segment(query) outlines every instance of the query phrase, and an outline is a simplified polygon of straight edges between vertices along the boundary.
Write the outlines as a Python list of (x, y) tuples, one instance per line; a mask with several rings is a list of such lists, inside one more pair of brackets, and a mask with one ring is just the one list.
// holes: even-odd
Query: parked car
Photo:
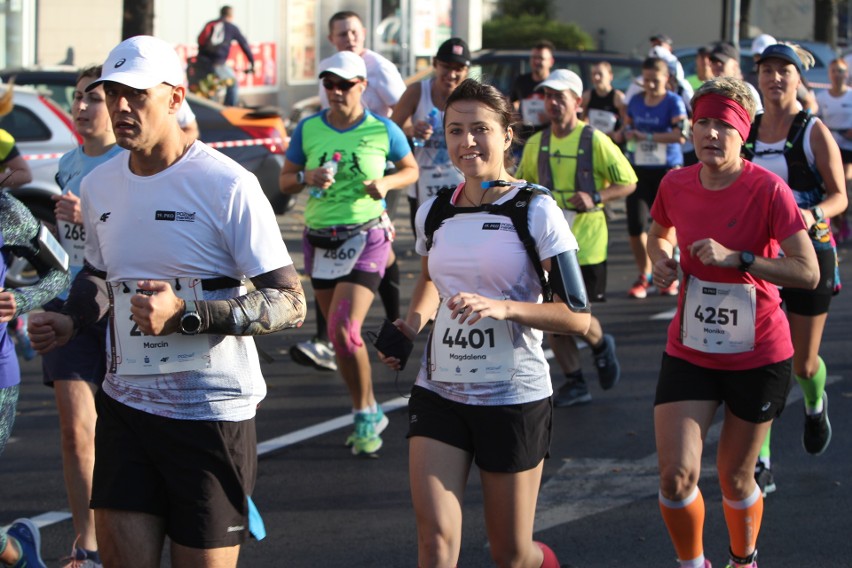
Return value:
[[(555, 61), (553, 69), (563, 68), (572, 70), (580, 76), (585, 88), (592, 88), (591, 67), (598, 62), (607, 61), (612, 65), (614, 88), (625, 91), (635, 77), (641, 75), (641, 66), (642, 60), (628, 55), (610, 52), (567, 51), (558, 50), (554, 54)], [(496, 87), (508, 95), (516, 76), (530, 72), (530, 50), (518, 50), (486, 49), (475, 52), (472, 56), (471, 76), (476, 77)]]
[[(283, 214), (291, 207), (292, 197), (281, 193), (278, 186), (278, 178), (289, 141), (289, 137), (279, 110), (274, 107), (254, 108), (228, 107), (188, 93), (186, 99), (197, 119), (201, 140), (222, 152), (256, 175), (276, 214)], [(43, 68), (6, 69), (0, 72), (0, 79), (6, 81), (14, 75), (16, 85), (28, 85), (49, 96), (69, 113), (78, 69), (69, 67)]]
[[(803, 74), (812, 89), (830, 89), (828, 70), (829, 63), (838, 56), (829, 44), (807, 40), (788, 40), (799, 45), (808, 51), (814, 56), (815, 62), (814, 66)], [(686, 76), (695, 75), (695, 58), (699, 46), (688, 46), (674, 50), (674, 55), (678, 57)], [(751, 50), (752, 39), (744, 39), (739, 42), (741, 69), (745, 75), (754, 67), (754, 63)]]
[[(59, 192), (55, 179), (60, 155), (80, 145), (81, 140), (74, 130), (70, 115), (51, 99), (31, 88), (15, 86), (14, 90), (13, 107), (10, 113), (0, 118), (0, 127), (15, 137), (19, 151), (27, 159), (34, 179), (24, 187), (8, 190), (28, 206), (37, 218), (50, 223), (54, 222), (54, 205), (50, 198)], [(7, 282), (10, 287), (24, 286), (35, 282), (38, 277), (24, 259), (12, 259), (7, 271)]]

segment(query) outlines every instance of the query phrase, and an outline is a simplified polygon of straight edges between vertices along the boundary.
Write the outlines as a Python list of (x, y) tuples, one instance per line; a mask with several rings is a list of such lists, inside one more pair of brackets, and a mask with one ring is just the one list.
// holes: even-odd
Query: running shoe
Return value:
[[(347, 445), (351, 445), (351, 451), (353, 455), (364, 454), (368, 456), (374, 456), (382, 446), (383, 442), (379, 434), (379, 426), (382, 430), (387, 426), (388, 420), (381, 410), (376, 413), (357, 412), (354, 417), (354, 423), (355, 427), (354, 431), (347, 440)], [(377, 419), (380, 414), (382, 419)]]
[(674, 280), (671, 285), (667, 287), (661, 288), (659, 290), (660, 295), (667, 296), (677, 296), (679, 291), (679, 280)]
[(628, 291), (628, 296), (637, 299), (643, 299), (647, 297), (649, 290), (650, 292), (653, 288), (651, 281), (644, 275), (640, 274), (636, 280)]
[(776, 491), (776, 486), (772, 472), (763, 462), (758, 461), (755, 468), (754, 478), (764, 497)]
[(290, 356), (297, 364), (313, 367), (320, 370), (333, 371), (337, 371), (337, 365), (335, 359), (335, 353), (332, 346), (329, 342), (316, 338), (312, 338), (311, 340), (298, 343), (290, 348)]
[(553, 402), (554, 406), (559, 407), (566, 407), (585, 404), (591, 402), (592, 398), (588, 390), (587, 384), (584, 379), (569, 379), (558, 391)]
[(13, 522), (7, 531), (7, 536), (13, 538), (17, 543), (21, 552), (21, 558), (14, 566), (30, 568), (47, 568), (40, 555), (40, 551), (41, 539), (38, 527), (30, 520), (25, 518), (20, 518)]
[(615, 386), (620, 379), (620, 365), (615, 352), (615, 341), (613, 336), (609, 334), (604, 334), (603, 339), (605, 346), (604, 351), (599, 354), (594, 354), (594, 360), (598, 373), (599, 384), (603, 390), (607, 390)]
[[(355, 414), (363, 414), (369, 417), (373, 423), (376, 434), (380, 434), (385, 430), (389, 423), (389, 420), (383, 411), (380, 405), (377, 404), (377, 412), (373, 413), (365, 412), (360, 412)], [(353, 433), (349, 435), (345, 443), (347, 447), (353, 446), (356, 438), (356, 433), (354, 430)]]
[(752, 561), (751, 563), (745, 564), (737, 564), (731, 559), (726, 567), (727, 568), (758, 568), (758, 565), (756, 561)]
[(827, 393), (823, 392), (823, 409), (821, 413), (815, 416), (805, 415), (805, 421), (802, 442), (804, 448), (809, 454), (816, 455), (821, 455), (827, 448), (831, 440), (832, 435), (832, 431), (828, 416), (828, 398)]

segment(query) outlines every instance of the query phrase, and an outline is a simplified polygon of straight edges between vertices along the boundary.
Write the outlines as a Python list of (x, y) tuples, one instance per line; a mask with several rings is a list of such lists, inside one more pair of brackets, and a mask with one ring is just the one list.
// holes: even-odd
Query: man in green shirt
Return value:
[[(603, 207), (604, 203), (624, 197), (635, 190), (637, 177), (625, 156), (609, 137), (578, 119), (578, 112), (583, 91), (582, 80), (572, 70), (558, 69), (536, 87), (545, 94), (545, 111), (551, 122), (544, 130), (532, 136), (525, 146), (516, 177), (548, 187), (561, 206), (579, 244), (578, 258), (589, 297), (593, 301), (605, 301), (608, 234), (607, 223)], [(592, 401), (582, 373), (577, 346), (572, 336), (550, 335), (550, 341), (555, 355), (568, 380), (559, 390), (553, 402), (557, 406), (569, 406)], [(620, 379), (620, 368), (615, 353), (614, 337), (604, 333), (598, 319), (593, 316), (589, 332), (582, 338), (591, 346), (602, 389), (612, 388)]]

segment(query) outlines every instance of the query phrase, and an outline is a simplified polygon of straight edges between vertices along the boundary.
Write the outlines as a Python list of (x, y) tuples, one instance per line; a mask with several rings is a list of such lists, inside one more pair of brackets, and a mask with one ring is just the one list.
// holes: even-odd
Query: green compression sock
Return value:
[(771, 427), (767, 432), (766, 436), (761, 447), (759, 454), (758, 459), (762, 462), (768, 467), (770, 462), (770, 449)]
[(804, 396), (804, 401), (807, 409), (814, 410), (821, 403), (825, 387), (827, 375), (825, 362), (818, 356), (819, 365), (818, 369), (814, 376), (810, 379), (805, 379), (798, 376), (795, 377), (803, 392)]

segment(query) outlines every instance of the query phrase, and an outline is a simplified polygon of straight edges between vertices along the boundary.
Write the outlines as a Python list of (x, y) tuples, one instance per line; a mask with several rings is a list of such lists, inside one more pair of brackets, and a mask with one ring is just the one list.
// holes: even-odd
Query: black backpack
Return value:
[(544, 187), (534, 184), (528, 184), (519, 190), (513, 198), (501, 204), (486, 204), (475, 207), (465, 208), (457, 207), (452, 204), (451, 200), (455, 187), (451, 186), (444, 187), (439, 190), (426, 217), (424, 229), (427, 250), (431, 250), (434, 232), (442, 225), (444, 221), (458, 214), (482, 212), (509, 217), (532, 263), (540, 282), (545, 303), (552, 301), (552, 290), (543, 270), (536, 246), (529, 229), (528, 206), (534, 196), (539, 195), (546, 195), (552, 199), (553, 197), (550, 191)]

